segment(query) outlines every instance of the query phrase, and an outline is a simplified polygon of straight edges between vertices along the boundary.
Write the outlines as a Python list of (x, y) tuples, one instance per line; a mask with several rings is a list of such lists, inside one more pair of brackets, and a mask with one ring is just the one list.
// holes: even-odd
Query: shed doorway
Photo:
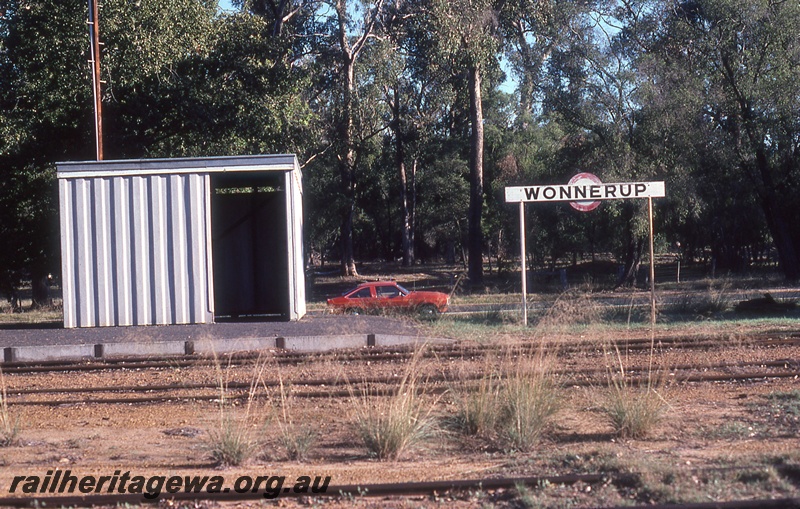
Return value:
[(256, 320), (288, 320), (291, 307), (289, 294), (287, 244), (287, 205), (284, 172), (248, 172), (244, 173), (217, 173), (211, 175), (211, 219), (215, 321)]

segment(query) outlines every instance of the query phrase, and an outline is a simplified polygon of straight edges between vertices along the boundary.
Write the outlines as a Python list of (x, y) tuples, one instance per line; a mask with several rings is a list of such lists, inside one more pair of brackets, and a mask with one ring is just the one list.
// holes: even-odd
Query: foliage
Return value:
[(93, 145), (87, 144), (92, 110), (82, 111), (77, 103), (83, 101), (90, 105), (85, 45), (84, 2), (28, 2), (20, 0), (5, 2), (0, 23), (0, 232), (5, 247), (0, 251), (0, 291), (11, 300), (23, 278), (41, 278), (57, 266), (58, 240), (54, 213), (57, 203), (53, 161), (93, 155)]
[(674, 10), (664, 7), (654, 12), (650, 25), (660, 24), (653, 36), (649, 54), (643, 60), (643, 70), (656, 78), (647, 82), (645, 99), (663, 97), (666, 106), (678, 113), (671, 121), (693, 140), (679, 139), (689, 155), (696, 154), (695, 161), (685, 161), (700, 195), (719, 219), (704, 218), (705, 230), (715, 232), (712, 247), (720, 258), (734, 265), (746, 262), (745, 246), (755, 244), (764, 238), (763, 227), (768, 228), (787, 278), (796, 280), (800, 275), (797, 256), (800, 238), (797, 222), (790, 219), (797, 204), (798, 171), (797, 142), (800, 129), (797, 118), (800, 64), (796, 57), (800, 42), (796, 28), (800, 19), (800, 7), (793, 3), (752, 1), (704, 0), (679, 3)]
[[(517, 213), (502, 198), (505, 185), (564, 183), (578, 171), (591, 171), (605, 181), (666, 180), (668, 197), (656, 203), (656, 229), (663, 249), (672, 249), (686, 261), (701, 260), (710, 274), (778, 260), (787, 279), (800, 279), (800, 226), (792, 214), (800, 204), (798, 149), (800, 80), (800, 6), (790, 2), (716, 0), (596, 2), (398, 1), (240, 0), (234, 12), (219, 13), (213, 0), (109, 0), (101, 5), (103, 100), (106, 159), (297, 152), (303, 164), (308, 251), (329, 260), (345, 258), (347, 270), (355, 269), (355, 259), (402, 259), (405, 265), (437, 258), (467, 264), (477, 283), (487, 254), (499, 266), (518, 255)], [(21, 281), (59, 273), (54, 162), (91, 159), (94, 154), (91, 78), (87, 64), (86, 4), (75, 0), (7, 0), (0, 16), (0, 237), (0, 291), (14, 302)], [(609, 201), (588, 215), (561, 204), (527, 206), (529, 255), (534, 265), (554, 269), (605, 252), (626, 265), (625, 281), (632, 284), (643, 256), (648, 224), (642, 203)]]

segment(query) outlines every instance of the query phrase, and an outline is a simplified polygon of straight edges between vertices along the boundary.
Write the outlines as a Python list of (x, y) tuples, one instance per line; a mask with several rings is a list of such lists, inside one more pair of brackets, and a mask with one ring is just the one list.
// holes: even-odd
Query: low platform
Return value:
[(224, 353), (270, 349), (283, 349), (307, 352), (371, 346), (386, 346), (449, 341), (445, 339), (428, 339), (415, 321), (389, 317), (326, 315), (306, 317), (297, 322), (237, 322), (200, 325), (179, 325), (136, 327), (109, 327), (78, 329), (65, 329), (58, 324), (42, 325), (6, 325), (0, 328), (0, 346), (3, 350), (3, 362), (38, 362), (64, 360)]

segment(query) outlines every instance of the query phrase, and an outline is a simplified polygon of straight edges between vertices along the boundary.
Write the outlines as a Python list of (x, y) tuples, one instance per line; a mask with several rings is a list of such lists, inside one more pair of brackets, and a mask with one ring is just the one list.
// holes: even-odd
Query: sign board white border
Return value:
[(526, 202), (590, 201), (643, 198), (665, 197), (665, 184), (662, 180), (657, 182), (619, 183), (605, 183), (589, 185), (554, 185), (505, 187), (505, 201), (509, 203)]

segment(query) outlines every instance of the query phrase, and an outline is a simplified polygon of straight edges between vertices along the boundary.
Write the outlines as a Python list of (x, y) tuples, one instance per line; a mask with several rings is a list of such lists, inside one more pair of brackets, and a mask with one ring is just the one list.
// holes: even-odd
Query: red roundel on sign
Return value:
[[(589, 173), (579, 173), (572, 177), (567, 185), (591, 185), (602, 184), (602, 182), (596, 175)], [(582, 211), (589, 211), (593, 210), (599, 206), (601, 202), (598, 200), (593, 201), (576, 201), (570, 202), (570, 205), (577, 210)]]

